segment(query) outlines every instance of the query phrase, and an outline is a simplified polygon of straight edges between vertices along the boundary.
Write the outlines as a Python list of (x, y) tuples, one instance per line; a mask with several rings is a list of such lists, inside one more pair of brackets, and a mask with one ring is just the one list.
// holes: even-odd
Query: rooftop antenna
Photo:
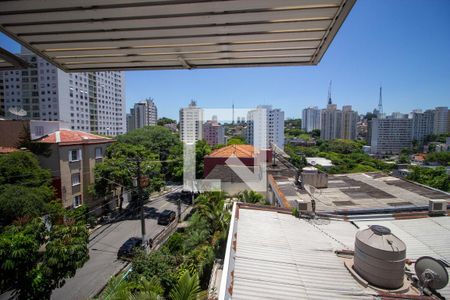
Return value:
[(27, 115), (27, 112), (21, 108), (19, 109), (16, 107), (10, 107), (8, 111), (12, 114), (19, 117), (23, 117)]
[(234, 125), (234, 100), (232, 103), (232, 125)]
[(328, 92), (328, 105), (332, 104), (331, 92), (332, 84), (332, 80), (330, 80)]
[(378, 107), (378, 111), (380, 115), (383, 113), (382, 100), (382, 87), (380, 83), (379, 99)]
[(420, 285), (421, 290), (426, 294), (433, 294), (433, 290), (438, 290), (446, 287), (449, 281), (449, 276), (445, 264), (441, 261), (428, 256), (423, 256), (416, 260), (415, 265), (415, 273), (418, 278)]

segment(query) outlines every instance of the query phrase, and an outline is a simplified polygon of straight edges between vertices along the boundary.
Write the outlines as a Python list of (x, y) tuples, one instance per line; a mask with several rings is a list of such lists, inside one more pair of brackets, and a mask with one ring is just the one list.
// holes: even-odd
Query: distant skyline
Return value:
[[(285, 111), (286, 118), (299, 118), (303, 108), (310, 106), (326, 107), (329, 80), (333, 80), (332, 101), (340, 107), (350, 105), (361, 114), (377, 108), (380, 82), (383, 87), (383, 103), (384, 113), (398, 112), (408, 113), (414, 109), (429, 109), (438, 106), (450, 106), (450, 39), (448, 31), (450, 27), (450, 0), (358, 0), (322, 59), (318, 66), (256, 68), (151, 71), (125, 71), (127, 112), (134, 103), (149, 97), (153, 98), (158, 108), (158, 116), (178, 119), (178, 109), (187, 106), (192, 98), (196, 100), (198, 105), (205, 108), (231, 108), (233, 101), (236, 108), (246, 108), (255, 107), (259, 104), (269, 104)], [(0, 35), (0, 46), (14, 52), (19, 52), (19, 45)]]

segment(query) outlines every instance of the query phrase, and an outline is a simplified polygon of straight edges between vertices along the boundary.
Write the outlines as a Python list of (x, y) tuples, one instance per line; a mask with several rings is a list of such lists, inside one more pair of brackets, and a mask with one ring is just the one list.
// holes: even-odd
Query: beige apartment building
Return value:
[(89, 194), (89, 188), (94, 182), (94, 170), (95, 164), (101, 162), (106, 149), (114, 141), (110, 138), (100, 136), (80, 131), (64, 129), (58, 130), (35, 141), (49, 144), (51, 151), (51, 155), (47, 157), (43, 156), (39, 156), (41, 166), (50, 170), (53, 177), (53, 184), (56, 190), (56, 196), (62, 200), (64, 208), (77, 207), (85, 203), (94, 214), (102, 214), (104, 203), (104, 199), (96, 199)]

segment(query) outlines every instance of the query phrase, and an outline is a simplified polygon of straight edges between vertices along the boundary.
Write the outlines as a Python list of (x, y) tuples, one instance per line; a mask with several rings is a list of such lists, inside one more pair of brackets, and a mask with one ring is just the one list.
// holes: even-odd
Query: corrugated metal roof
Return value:
[(66, 71), (86, 71), (132, 69), (166, 69), (290, 65), (313, 65), (319, 62), (354, 4), (356, 0), (242, 0), (216, 1), (194, 0), (85, 0), (71, 1), (49, 0), (43, 1), (20, 0), (16, 1), (0, 1), (0, 30), (56, 65)]
[(233, 270), (234, 278), (232, 294), (232, 299), (349, 299), (372, 298), (353, 278), (344, 266), (343, 261), (333, 252), (337, 249), (351, 248), (353, 243), (349, 236), (354, 238), (357, 228), (350, 223), (338, 221), (326, 221), (314, 222), (295, 218), (290, 215), (276, 212), (247, 209), (240, 209), (237, 224), (236, 251)]
[[(364, 228), (374, 224), (386, 226), (391, 229), (391, 231), (405, 243), (407, 247), (407, 258), (416, 259), (422, 256), (431, 256), (435, 258), (443, 259), (450, 263), (450, 216), (445, 216), (443, 217), (437, 217), (420, 219), (400, 220), (387, 220), (383, 221), (379, 220), (373, 221), (356, 221), (357, 227)], [(440, 291), (448, 300), (450, 297), (450, 285), (447, 285), (447, 287)]]

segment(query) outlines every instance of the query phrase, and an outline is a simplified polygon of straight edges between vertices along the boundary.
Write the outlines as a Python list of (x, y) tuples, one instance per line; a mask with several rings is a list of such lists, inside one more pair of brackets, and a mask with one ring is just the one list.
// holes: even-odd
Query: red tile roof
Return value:
[(112, 142), (114, 141), (110, 138), (105, 137), (85, 132), (65, 129), (63, 129), (50, 134), (41, 138), (36, 141), (46, 143), (56, 143), (62, 145), (80, 144), (97, 143), (103, 143)]
[(0, 154), (6, 154), (14, 152), (19, 151), (19, 149), (11, 147), (1, 147), (0, 145)]
[(212, 152), (209, 156), (210, 157), (228, 157), (235, 156), (239, 158), (251, 158), (255, 157), (254, 148), (252, 145), (231, 145), (216, 150)]

